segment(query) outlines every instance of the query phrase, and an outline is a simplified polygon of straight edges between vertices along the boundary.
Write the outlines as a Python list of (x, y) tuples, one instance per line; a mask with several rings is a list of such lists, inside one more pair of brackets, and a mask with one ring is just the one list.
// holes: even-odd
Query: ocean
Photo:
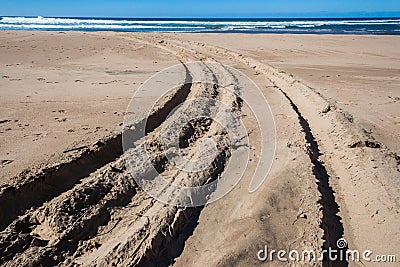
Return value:
[(352, 18), (340, 19), (336, 18), (326, 19), (258, 19), (164, 19), (106, 18), (60, 17), (15, 17), (5, 16), (0, 18), (0, 30), (37, 30), (60, 31), (112, 31), (135, 32), (194, 32), (203, 33), (207, 32), (226, 33), (281, 33), (344, 34), (400, 34), (400, 18)]

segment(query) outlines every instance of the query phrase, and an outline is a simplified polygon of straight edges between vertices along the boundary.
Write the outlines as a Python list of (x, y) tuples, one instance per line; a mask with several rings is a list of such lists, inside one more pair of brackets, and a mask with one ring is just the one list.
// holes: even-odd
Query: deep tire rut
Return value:
[[(339, 237), (345, 237), (349, 245), (349, 249), (373, 249), (377, 251), (382, 250), (382, 244), (387, 244), (387, 240), (397, 236), (399, 207), (398, 188), (399, 181), (388, 177), (398, 177), (398, 156), (382, 144), (376, 141), (373, 136), (356, 124), (349, 113), (337, 107), (314, 88), (308, 86), (293, 76), (252, 58), (227, 49), (194, 41), (183, 41), (185, 45), (195, 47), (217, 57), (228, 58), (233, 61), (244, 65), (256, 72), (256, 75), (261, 74), (269, 81), (275, 85), (275, 89), (282, 93), (298, 116), (299, 123), (305, 134), (305, 138), (309, 146), (309, 152), (310, 160), (314, 167), (314, 175), (318, 181), (318, 188), (321, 194), (320, 201), (324, 210), (323, 219), (321, 226), (325, 233), (324, 242), (324, 249), (328, 246), (335, 248)], [(347, 262), (334, 262), (324, 261), (324, 264), (336, 266), (347, 266)], [(374, 236), (374, 241), (372, 245), (369, 238), (371, 233), (382, 233)], [(369, 194), (359, 196), (353, 193), (360, 191), (369, 192)], [(387, 164), (378, 166), (369, 162), (381, 161)], [(369, 224), (364, 223), (371, 220)], [(380, 199), (375, 198), (380, 195)]]
[[(79, 167), (71, 163), (70, 171), (74, 177), (79, 177), (68, 186), (62, 188), (57, 192), (47, 193), (45, 198), (41, 199), (30, 205), (21, 200), (22, 208), (17, 208), (15, 214), (5, 221), (4, 226), (17, 215), (23, 213), (24, 209), (31, 208), (7, 226), (0, 236), (0, 263), (7, 266), (17, 264), (21, 266), (88, 265), (138, 265), (149, 266), (169, 264), (183, 248), (184, 241), (193, 230), (201, 208), (178, 208), (163, 204), (149, 197), (137, 186), (131, 175), (141, 176), (149, 179), (153, 175), (152, 166), (146, 165), (142, 147), (147, 143), (147, 152), (153, 159), (152, 165), (173, 182), (187, 186), (204, 184), (216, 179), (221, 175), (230, 156), (227, 133), (217, 124), (204, 119), (191, 124), (190, 130), (183, 131), (182, 139), (186, 144), (182, 149), (186, 151), (188, 157), (194, 159), (199, 156), (196, 149), (203, 134), (217, 138), (217, 156), (209, 167), (193, 175), (175, 169), (168, 163), (167, 156), (168, 151), (163, 151), (159, 134), (163, 126), (165, 131), (176, 131), (174, 122), (185, 112), (191, 113), (190, 107), (180, 107), (171, 113), (173, 109), (187, 99), (201, 96), (214, 98), (227, 103), (233, 109), (237, 109), (237, 99), (231, 95), (222, 93), (218, 86), (195, 84), (190, 84), (190, 73), (188, 73), (184, 85), (164, 104), (162, 109), (154, 111), (147, 126), (145, 140), (136, 140), (140, 145), (127, 151), (122, 155), (122, 150), (104, 163), (103, 167), (97, 166), (98, 170), (89, 175), (75, 175), (74, 170), (79, 171)], [(211, 68), (202, 64), (203, 72), (213, 76), (213, 80), (217, 83), (217, 78)], [(133, 160), (134, 168), (126, 169), (125, 160)], [(41, 182), (33, 180), (39, 187)]]
[[(344, 228), (339, 215), (339, 206), (336, 202), (334, 192), (329, 182), (330, 178), (326, 168), (319, 159), (321, 154), (318, 144), (312, 132), (309, 124), (293, 101), (285, 92), (278, 88), (290, 103), (291, 106), (298, 116), (299, 122), (304, 132), (306, 141), (309, 146), (309, 150), (308, 152), (310, 160), (313, 165), (313, 173), (318, 182), (318, 189), (321, 194), (321, 198), (320, 203), (322, 207), (323, 214), (321, 227), (324, 231), (324, 249), (328, 250), (329, 248), (338, 249), (336, 242), (344, 236)], [(341, 261), (329, 262), (329, 258), (324, 258), (326, 265), (331, 266), (348, 266), (348, 261)], [(346, 253), (346, 248), (344, 248), (342, 253)]]

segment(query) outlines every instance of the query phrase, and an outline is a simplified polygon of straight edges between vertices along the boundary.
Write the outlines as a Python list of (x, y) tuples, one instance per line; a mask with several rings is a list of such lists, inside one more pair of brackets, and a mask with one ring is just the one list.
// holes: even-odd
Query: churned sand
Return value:
[[(0, 256), (0, 263), (6, 265), (77, 265), (206, 266), (253, 266), (261, 264), (256, 253), (266, 245), (272, 249), (320, 249), (335, 246), (338, 239), (346, 238), (349, 249), (371, 250), (376, 254), (396, 254), (400, 247), (399, 227), (400, 101), (400, 36), (211, 34), (79, 32), (46, 32), (2, 31), (0, 35)], [(235, 76), (211, 68), (206, 62), (215, 61), (229, 65), (243, 72), (257, 84), (268, 101), (274, 116), (277, 138), (275, 161), (268, 178), (256, 192), (248, 193), (248, 186), (259, 156), (260, 134), (247, 106), (238, 110), (250, 130), (251, 156), (244, 178), (230, 193), (217, 202), (198, 208), (178, 208), (160, 203), (148, 197), (134, 182), (124, 164), (121, 140), (122, 125), (126, 109), (135, 91), (151, 76), (169, 66), (200, 60), (218, 80), (235, 81)], [(175, 170), (162, 159), (158, 137), (162, 127), (172, 130), (180, 110), (170, 117), (164, 116), (174, 97), (181, 102), (211, 93), (207, 87), (193, 86), (179, 88), (171, 99), (164, 99), (153, 127), (147, 136), (152, 142), (151, 149), (166, 175), (177, 180), (187, 182), (185, 174)], [(196, 157), (199, 137), (217, 135), (219, 127), (208, 121), (200, 121), (184, 137), (187, 142), (186, 154)], [(216, 166), (208, 168), (196, 176), (199, 183), (222, 174), (229, 157), (221, 140)], [(214, 88), (213, 96), (233, 108), (236, 100)], [(147, 172), (146, 166), (139, 166), (134, 170), (138, 176)], [(357, 266), (371, 263), (340, 262), (344, 266)], [(142, 155), (133, 153), (139, 163)], [(273, 265), (280, 266), (283, 262), (275, 261)]]

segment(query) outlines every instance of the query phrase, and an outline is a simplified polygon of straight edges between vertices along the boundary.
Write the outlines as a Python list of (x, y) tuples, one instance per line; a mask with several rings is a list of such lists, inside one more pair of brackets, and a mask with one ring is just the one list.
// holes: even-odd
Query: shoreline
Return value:
[(280, 33), (274, 32), (244, 32), (226, 31), (204, 32), (200, 32), (202, 31), (196, 32), (185, 31), (175, 32), (163, 32), (153, 31), (149, 32), (127, 31), (105, 30), (95, 30), (91, 31), (87, 30), (57, 30), (59, 29), (51, 30), (27, 30), (19, 29), (17, 30), (0, 30), (4, 32), (13, 31), (30, 32), (52, 32), (65, 33), (69, 32), (88, 33), (130, 33), (137, 34), (146, 33), (153, 34), (157, 33), (166, 34), (171, 34), (175, 33), (180, 34), (194, 34), (205, 35), (212, 34), (218, 35), (222, 34), (235, 35), (235, 34), (240, 35), (312, 35), (317, 35), (350, 36), (396, 36), (400, 35), (400, 33), (393, 33), (389, 34), (385, 33), (357, 33), (351, 32), (347, 33), (339, 32), (335, 33), (329, 32), (322, 32), (318, 33), (312, 32), (284, 32)]

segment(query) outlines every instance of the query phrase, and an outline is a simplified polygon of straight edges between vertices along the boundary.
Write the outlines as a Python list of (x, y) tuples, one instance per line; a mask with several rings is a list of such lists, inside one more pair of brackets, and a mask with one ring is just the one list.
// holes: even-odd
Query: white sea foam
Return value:
[(36, 17), (2, 17), (0, 20), (0, 29), (77, 29), (82, 30), (86, 29), (115, 30), (146, 30), (150, 31), (155, 29), (169, 31), (214, 31), (218, 30), (227, 31), (235, 31), (269, 29), (274, 29), (276, 30), (288, 28), (292, 30), (296, 28), (308, 28), (340, 26), (358, 26), (362, 25), (369, 26), (400, 26), (400, 19), (367, 19), (319, 20), (287, 20), (245, 21), (227, 21), (183, 20), (157, 20), (125, 19), (88, 19), (66, 18)]
[(372, 20), (368, 19), (364, 20), (309, 20), (283, 21), (202, 21), (180, 20), (142, 20), (106, 19), (83, 19), (61, 18), (46, 18), (38, 16), (40, 17), (3, 17), (0, 21), (1, 23), (24, 24), (181, 24), (204, 25), (220, 25), (243, 26), (273, 26), (318, 25), (376, 25), (383, 24), (387, 25), (400, 24), (400, 19), (380, 19)]
[[(37, 29), (172, 29), (175, 27), (163, 26), (158, 26), (138, 25), (61, 25), (53, 24), (55, 25), (32, 24), (23, 24), (25, 25), (17, 24), (0, 24), (0, 28), (14, 28)], [(197, 27), (183, 26), (178, 29), (205, 29), (205, 27)]]

